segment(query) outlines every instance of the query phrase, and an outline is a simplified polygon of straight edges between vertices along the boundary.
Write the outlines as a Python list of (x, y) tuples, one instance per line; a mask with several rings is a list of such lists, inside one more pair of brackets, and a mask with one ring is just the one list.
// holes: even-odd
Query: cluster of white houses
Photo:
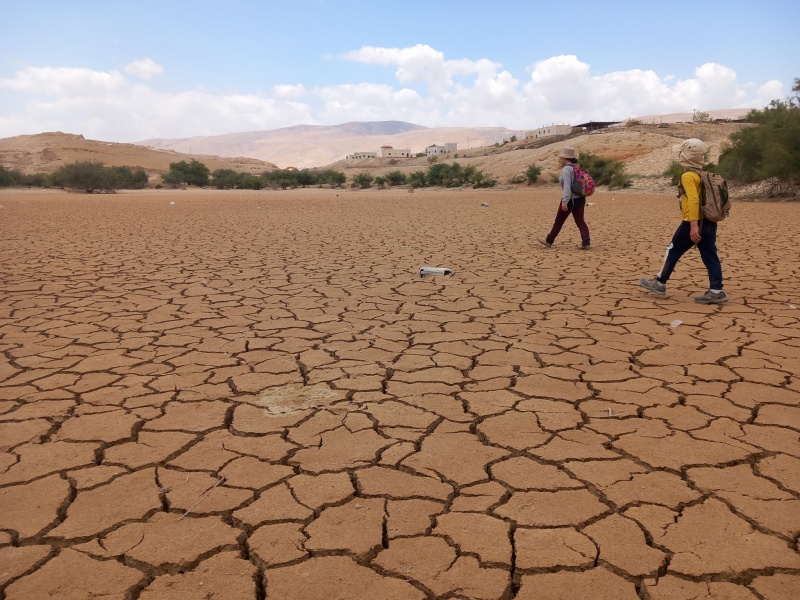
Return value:
[(568, 135), (572, 132), (574, 126), (568, 125), (550, 125), (533, 130), (525, 131), (524, 139), (537, 139), (545, 137)]
[[(354, 153), (346, 156), (347, 159), (384, 158), (409, 158), (414, 156), (409, 148), (398, 149), (388, 145), (379, 147), (381, 148), (377, 152), (371, 151), (354, 152)], [(434, 145), (428, 146), (425, 150), (425, 154), (429, 156), (434, 156), (457, 150), (458, 146), (457, 143), (446, 143), (443, 145)]]
[[(536, 139), (557, 136), (568, 136), (576, 129), (591, 131), (597, 129), (601, 129), (620, 123), (616, 121), (591, 121), (574, 126), (566, 124), (555, 124), (524, 132), (524, 139)], [(391, 146), (384, 145), (377, 152), (371, 151), (357, 152), (347, 155), (346, 159), (387, 158), (409, 158), (415, 155), (407, 148), (398, 149)], [(446, 143), (442, 145), (429, 145), (425, 150), (426, 156), (435, 156), (458, 150), (458, 143)]]

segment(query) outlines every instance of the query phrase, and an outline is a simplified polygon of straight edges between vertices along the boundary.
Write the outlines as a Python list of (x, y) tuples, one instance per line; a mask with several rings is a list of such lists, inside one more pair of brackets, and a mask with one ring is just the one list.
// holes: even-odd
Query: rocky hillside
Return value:
[[(678, 123), (640, 124), (616, 127), (560, 138), (545, 138), (533, 142), (526, 140), (463, 149), (433, 158), (338, 160), (322, 167), (342, 171), (350, 178), (363, 171), (375, 176), (398, 170), (407, 174), (428, 168), (434, 161), (472, 165), (503, 185), (513, 178), (523, 175), (532, 163), (542, 168), (541, 184), (550, 184), (560, 171), (556, 155), (561, 146), (566, 145), (604, 157), (622, 161), (634, 181), (633, 189), (659, 191), (669, 188), (669, 181), (661, 175), (674, 159), (671, 146), (689, 137), (699, 137), (710, 145), (709, 161), (716, 161), (730, 134), (748, 125), (740, 123), (715, 122), (702, 124)], [(165, 174), (171, 162), (195, 159), (201, 161), (212, 171), (222, 168), (257, 174), (277, 168), (275, 164), (252, 158), (234, 158), (147, 148), (139, 145), (111, 143), (84, 139), (83, 136), (58, 133), (46, 133), (37, 135), (0, 139), (0, 165), (8, 169), (16, 169), (26, 173), (51, 172), (64, 164), (77, 161), (98, 161), (108, 166), (139, 166), (152, 175)], [(430, 130), (400, 132), (394, 135), (427, 135)], [(151, 176), (151, 183), (159, 179)]]
[(119, 166), (140, 167), (151, 175), (167, 173), (170, 163), (195, 159), (205, 164), (211, 171), (224, 168), (255, 174), (278, 168), (274, 164), (252, 158), (234, 157), (227, 158), (154, 149), (132, 144), (112, 143), (85, 139), (82, 135), (55, 132), (4, 138), (0, 139), (0, 166), (10, 170), (18, 170), (25, 174), (53, 172), (65, 164), (82, 161), (100, 162), (107, 166)]
[[(559, 171), (559, 163), (556, 156), (561, 146), (570, 145), (578, 150), (621, 161), (625, 164), (627, 173), (634, 177), (634, 188), (654, 190), (667, 189), (668, 183), (661, 175), (674, 158), (670, 147), (686, 138), (697, 137), (707, 142), (710, 147), (709, 161), (715, 162), (731, 133), (747, 126), (745, 123), (671, 123), (667, 124), (618, 126), (592, 132), (557, 138), (546, 138), (533, 142), (521, 140), (500, 145), (453, 152), (435, 158), (439, 162), (458, 162), (464, 166), (471, 165), (503, 184), (513, 177), (523, 175), (531, 164), (538, 164), (542, 170), (540, 181), (548, 184)], [(427, 169), (434, 158), (421, 157), (410, 159), (370, 159), (337, 161), (326, 167), (345, 172), (349, 177), (354, 173), (367, 172), (375, 176), (398, 170), (405, 173)]]
[(376, 151), (379, 147), (387, 145), (397, 148), (409, 148), (412, 153), (422, 152), (432, 144), (457, 143), (459, 148), (488, 146), (521, 133), (500, 127), (452, 127), (430, 128), (399, 121), (382, 121), (378, 122), (354, 122), (331, 126), (301, 125), (273, 130), (233, 133), (214, 136), (203, 136), (180, 139), (149, 139), (137, 143), (154, 148), (226, 156), (246, 156), (273, 163), (282, 168), (315, 168), (338, 161), (355, 152)]

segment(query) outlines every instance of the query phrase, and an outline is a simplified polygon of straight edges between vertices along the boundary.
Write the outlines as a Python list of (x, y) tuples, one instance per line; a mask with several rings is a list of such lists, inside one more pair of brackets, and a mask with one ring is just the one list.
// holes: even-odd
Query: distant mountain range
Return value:
[(522, 132), (500, 127), (461, 127), (429, 128), (401, 121), (382, 121), (378, 122), (351, 122), (333, 126), (301, 125), (278, 129), (176, 139), (155, 138), (140, 141), (135, 143), (157, 149), (170, 150), (187, 154), (200, 154), (227, 157), (248, 157), (276, 164), (281, 168), (294, 167), (299, 168), (322, 167), (338, 161), (355, 152), (376, 151), (379, 147), (387, 145), (396, 148), (409, 148), (412, 153), (424, 152), (425, 148), (433, 144), (456, 143), (460, 149), (488, 146), (509, 139), (514, 135), (521, 136)]

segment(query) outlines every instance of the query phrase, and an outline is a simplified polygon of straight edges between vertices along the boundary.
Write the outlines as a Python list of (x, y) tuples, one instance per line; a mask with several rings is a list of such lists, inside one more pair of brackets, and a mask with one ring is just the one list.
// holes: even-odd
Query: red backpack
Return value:
[(578, 164), (573, 165), (574, 177), (572, 188), (572, 192), (585, 197), (591, 196), (595, 189), (595, 183), (592, 177)]

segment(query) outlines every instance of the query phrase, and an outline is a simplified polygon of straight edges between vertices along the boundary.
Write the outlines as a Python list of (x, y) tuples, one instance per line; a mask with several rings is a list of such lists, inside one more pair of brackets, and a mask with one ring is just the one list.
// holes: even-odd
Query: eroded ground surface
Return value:
[[(558, 192), (369, 192), (297, 191), (247, 194), (180, 191), (93, 197), (55, 193), (2, 193), (0, 214), (0, 595), (6, 600), (41, 598), (242, 599), (432, 598), (753, 599), (797, 599), (800, 588), (800, 313), (799, 204), (739, 204), (718, 235), (730, 303), (721, 307), (696, 306), (691, 299), (708, 285), (698, 254), (692, 251), (679, 266), (665, 299), (637, 288), (638, 277), (653, 275), (678, 219), (673, 197), (597, 193), (586, 213), (596, 248), (583, 253), (571, 221), (551, 251), (534, 242), (551, 224)], [(422, 264), (452, 267), (456, 276), (421, 280), (414, 274)]]

